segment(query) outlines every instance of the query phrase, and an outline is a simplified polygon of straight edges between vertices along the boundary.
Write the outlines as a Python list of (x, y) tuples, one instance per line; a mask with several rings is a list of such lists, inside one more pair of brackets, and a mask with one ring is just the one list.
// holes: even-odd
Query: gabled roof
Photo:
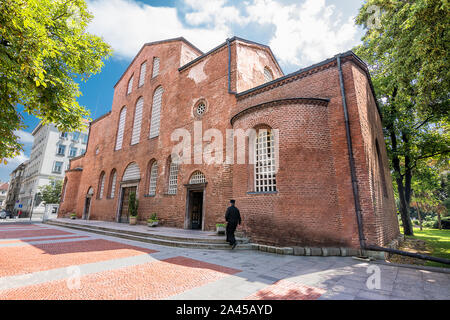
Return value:
[(275, 63), (283, 75), (284, 73), (282, 69), (269, 46), (252, 41), (235, 36), (234, 36), (223, 43), (193, 60), (186, 64), (180, 67), (178, 70), (181, 71), (196, 63), (211, 54), (227, 45), (227, 43), (231, 43), (237, 40), (248, 44), (251, 44), (263, 47), (267, 49), (270, 53)]
[(0, 190), (8, 190), (9, 184), (10, 183), (5, 183), (1, 184), (0, 182)]
[(179, 41), (183, 42), (195, 50), (200, 54), (203, 55), (203, 52), (183, 37), (179, 37), (175, 38), (145, 43), (128, 66), (114, 86), (114, 89), (117, 85), (122, 79), (129, 69), (136, 59), (140, 54), (145, 47), (148, 46), (156, 45), (170, 42), (174, 42)]

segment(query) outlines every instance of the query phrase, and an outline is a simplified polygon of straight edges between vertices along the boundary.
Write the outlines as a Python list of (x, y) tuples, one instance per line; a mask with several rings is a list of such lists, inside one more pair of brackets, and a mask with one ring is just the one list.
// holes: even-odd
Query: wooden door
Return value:
[(121, 207), (119, 219), (119, 222), (125, 222), (123, 223), (129, 222), (129, 196), (132, 192), (136, 193), (137, 187), (135, 186), (133, 187), (127, 187), (123, 188), (122, 194)]

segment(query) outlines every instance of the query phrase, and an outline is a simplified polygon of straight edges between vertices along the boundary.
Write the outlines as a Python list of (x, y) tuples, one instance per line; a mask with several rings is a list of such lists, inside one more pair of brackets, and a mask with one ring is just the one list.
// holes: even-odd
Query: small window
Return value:
[(59, 145), (57, 151), (57, 155), (63, 155), (64, 157), (65, 153), (65, 150), (66, 146), (64, 145)]
[(73, 132), (72, 135), (72, 139), (74, 142), (78, 142), (79, 141), (80, 133), (78, 132)]
[(145, 81), (146, 71), (146, 62), (144, 62), (141, 66), (140, 73), (139, 82), (138, 86), (141, 87), (143, 84), (144, 86)]
[(156, 77), (159, 73), (160, 61), (161, 60), (157, 57), (156, 56), (153, 60), (153, 69), (152, 78)]
[(60, 173), (62, 172), (63, 162), (55, 161), (54, 163), (53, 172), (56, 173)]
[(68, 137), (68, 133), (66, 132), (61, 132), (60, 137), (61, 138), (67, 139), (66, 138)]
[(81, 134), (81, 141), (83, 144), (87, 144), (88, 140), (88, 134), (83, 134), (85, 133)]
[(189, 184), (196, 184), (205, 183), (206, 181), (206, 179), (203, 173), (199, 171), (197, 171), (193, 173), (190, 179)]
[(71, 147), (69, 153), (69, 157), (75, 157), (77, 153), (77, 151), (78, 149), (74, 147)]
[(135, 76), (131, 76), (131, 77), (128, 83), (127, 94), (130, 94), (132, 92), (133, 82), (133, 77)]
[(168, 193), (169, 194), (176, 194), (177, 192), (177, 181), (178, 175), (179, 165), (177, 162), (171, 161), (170, 165), (169, 174)]
[(194, 110), (194, 115), (197, 117), (202, 117), (205, 112), (206, 112), (207, 108), (205, 101), (200, 101), (196, 106)]
[(264, 70), (264, 74), (265, 82), (269, 82), (273, 80), (273, 76), (271, 70), (267, 67), (265, 67)]
[(153, 196), (156, 195), (157, 176), (158, 172), (158, 166), (156, 160), (152, 165), (150, 171), (149, 190), (149, 195)]

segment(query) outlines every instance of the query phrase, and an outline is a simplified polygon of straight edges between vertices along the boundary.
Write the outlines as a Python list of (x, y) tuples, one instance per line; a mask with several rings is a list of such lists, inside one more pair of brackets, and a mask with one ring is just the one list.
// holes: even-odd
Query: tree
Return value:
[(62, 190), (63, 182), (62, 180), (52, 180), (50, 183), (44, 186), (39, 187), (39, 192), (41, 196), (42, 201), (43, 201), (47, 204), (58, 204), (60, 201), (61, 194)]
[(93, 17), (87, 10), (85, 0), (3, 0), (0, 3), (0, 134), (0, 161), (18, 155), (22, 149), (15, 131), (24, 128), (22, 115), (17, 112), (17, 106), (22, 105), (27, 113), (33, 115), (42, 120), (44, 124), (53, 123), (62, 131), (73, 131), (83, 126), (83, 118), (88, 117), (89, 113), (84, 107), (79, 105), (76, 99), (81, 94), (78, 83), (74, 80), (86, 81), (92, 75), (100, 71), (103, 65), (103, 59), (110, 56), (111, 48), (97, 36), (87, 33), (86, 28)]
[[(383, 118), (383, 124), (389, 158), (400, 206), (400, 212), (405, 235), (414, 235), (409, 212), (412, 192), (412, 181), (417, 169), (432, 159), (437, 167), (448, 167), (450, 150), (449, 119), (450, 73), (450, 61), (448, 57), (450, 38), (448, 31), (450, 26), (450, 4), (443, 0), (421, 0), (409, 1), (387, 0), (367, 0), (361, 8), (356, 23), (369, 29), (363, 37), (363, 44), (355, 48), (356, 53), (369, 65)], [(372, 27), (368, 28), (373, 21), (373, 13), (380, 9), (379, 21)]]

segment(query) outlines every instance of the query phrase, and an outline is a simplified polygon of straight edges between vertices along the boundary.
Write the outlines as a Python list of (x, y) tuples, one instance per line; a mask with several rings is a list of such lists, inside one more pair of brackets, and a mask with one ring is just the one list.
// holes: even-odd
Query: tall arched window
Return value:
[(179, 168), (179, 164), (178, 161), (175, 161), (171, 160), (170, 163), (169, 173), (168, 188), (168, 194), (176, 194), (177, 192), (177, 181)]
[(271, 70), (267, 67), (265, 67), (264, 70), (264, 74), (265, 82), (269, 82), (273, 80), (273, 76)]
[(133, 80), (134, 76), (130, 76), (132, 77), (129, 80), (127, 90), (127, 94), (130, 94), (132, 91), (133, 84)]
[(160, 123), (160, 119), (162, 100), (163, 89), (161, 86), (156, 89), (153, 97), (153, 101), (151, 117), (150, 132), (150, 138), (157, 137), (159, 134)]
[(131, 145), (133, 145), (139, 143), (140, 137), (142, 118), (142, 114), (144, 101), (143, 97), (140, 97), (136, 104), (133, 127)]
[(122, 147), (123, 137), (125, 125), (126, 117), (126, 107), (124, 107), (121, 111), (119, 118), (118, 130), (117, 134), (115, 151), (116, 150), (120, 150)]
[(255, 192), (276, 192), (276, 181), (275, 144), (273, 132), (269, 129), (259, 129), (255, 141), (255, 166), (254, 164), (255, 171), (254, 175), (255, 179)]
[(149, 195), (153, 196), (156, 195), (157, 173), (158, 175), (158, 165), (156, 161), (154, 161), (151, 166), (150, 169), (149, 188)]
[(99, 188), (98, 188), (99, 190), (98, 199), (102, 199), (103, 197), (104, 188), (105, 182), (105, 174), (106, 173), (102, 172), (99, 179)]
[(140, 71), (139, 81), (138, 85), (140, 88), (143, 84), (144, 86), (145, 81), (146, 71), (146, 63), (148, 62), (144, 62), (141, 66)]
[(110, 176), (109, 193), (109, 198), (114, 198), (115, 194), (116, 183), (117, 179), (117, 173), (115, 169), (113, 169)]
[(153, 69), (152, 78), (156, 77), (159, 73), (160, 61), (161, 60), (157, 57), (156, 56), (153, 60)]

